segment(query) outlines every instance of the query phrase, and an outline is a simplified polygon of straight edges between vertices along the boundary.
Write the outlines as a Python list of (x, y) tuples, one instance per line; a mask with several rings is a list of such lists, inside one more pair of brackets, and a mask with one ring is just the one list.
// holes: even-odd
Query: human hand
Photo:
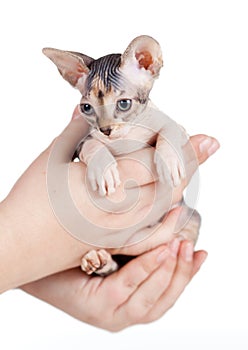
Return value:
[[(106, 277), (93, 277), (82, 273), (78, 267), (29, 284), (22, 287), (24, 291), (51, 304), (83, 322), (111, 331), (118, 331), (131, 325), (155, 321), (163, 315), (174, 305), (186, 286), (199, 269), (208, 255), (204, 250), (193, 253), (193, 243), (185, 241), (181, 242), (176, 239), (168, 245), (163, 245), (141, 255), (131, 261), (118, 271)], [(169, 217), (171, 229), (173, 220)]]
[[(219, 145), (217, 140), (211, 137), (204, 135), (197, 135), (190, 138), (190, 141), (184, 146), (183, 155), (185, 162), (185, 178), (177, 188), (172, 189), (169, 183), (163, 184), (157, 181), (158, 176), (155, 170), (154, 157), (154, 148), (149, 148), (143, 149), (132, 153), (132, 157), (118, 157), (118, 168), (121, 174), (121, 185), (115, 190), (117, 192), (107, 198), (100, 198), (91, 193), (89, 188), (83, 187), (88, 192), (78, 192), (76, 187), (72, 187), (70, 192), (77, 207), (80, 211), (82, 216), (86, 217), (97, 226), (102, 226), (107, 230), (98, 235), (98, 240), (93, 240), (93, 245), (103, 247), (112, 247), (116, 249), (109, 249), (112, 254), (118, 254), (121, 247), (121, 254), (127, 254), (136, 255), (170, 240), (170, 236), (158, 236), (161, 231), (157, 230), (159, 225), (151, 227), (151, 223), (158, 222), (158, 220), (175, 205), (181, 201), (183, 192), (199, 164), (204, 162), (218, 149)], [(133, 199), (134, 193), (139, 199), (136, 203), (132, 202), (128, 204), (128, 211), (124, 205), (127, 204), (124, 197)], [(80, 113), (77, 107), (74, 112), (73, 119), (81, 118)], [(85, 207), (85, 199), (90, 194), (91, 200)], [(127, 185), (128, 179), (133, 179), (136, 184)], [(74, 177), (71, 182), (75, 184), (81, 179)], [(150, 240), (146, 238), (156, 231), (156, 235)], [(146, 241), (138, 245), (132, 246), (135, 243), (144, 239)], [(162, 241), (156, 241), (154, 237), (161, 237)], [(86, 171), (84, 166), (82, 170), (84, 178)], [(90, 238), (83, 237), (91, 243)], [(92, 238), (92, 229), (89, 231)], [(127, 231), (124, 229), (128, 223)], [(82, 174), (78, 173), (76, 174), (82, 177)], [(141, 191), (137, 194), (137, 188)], [(155, 243), (151, 246), (151, 242)], [(164, 234), (164, 227), (162, 231)]]
[[(142, 229), (142, 221), (140, 215), (145, 216), (151, 204), (151, 195), (154, 189), (154, 179), (149, 172), (145, 171), (141, 163), (126, 159), (119, 162), (119, 169), (123, 183), (131, 177), (135, 179), (136, 185), (127, 189), (128, 197), (137, 192), (137, 186), (141, 186), (142, 190), (136, 206), (132, 210), (113, 216), (111, 212), (105, 212), (96, 207), (88, 194), (85, 184), (82, 180), (86, 170), (83, 163), (70, 163), (71, 156), (77, 144), (82, 137), (87, 134), (88, 126), (81, 117), (73, 120), (57, 139), (35, 160), (17, 182), (7, 197), (0, 205), (0, 221), (1, 233), (0, 238), (1, 242), (0, 261), (1, 281), (0, 292), (73, 267), (79, 266), (83, 255), (92, 248), (88, 244), (72, 237), (54, 214), (53, 209), (50, 204), (51, 198), (48, 194), (47, 179), (48, 164), (52, 154), (54, 155), (55, 145), (60, 142), (58, 167), (70, 164), (69, 185), (72, 196), (78, 208), (87, 219), (94, 223), (93, 228), (99, 225), (104, 228), (104, 232), (108, 235), (112, 226), (118, 230), (127, 224), (131, 226), (141, 221), (140, 229)], [(213, 151), (217, 149), (217, 141), (204, 135), (200, 135), (190, 138), (200, 162), (205, 161)], [(184, 188), (189, 180), (190, 175), (187, 180), (177, 191), (173, 191), (173, 195), (167, 204), (162, 195), (156, 203), (158, 216), (164, 213), (172, 203), (180, 199)], [(136, 245), (122, 253), (136, 255), (166, 241), (163, 237), (163, 231), (158, 231), (162, 233), (155, 236), (159, 238), (152, 246), (152, 239), (146, 244)], [(153, 152), (150, 148), (136, 153), (136, 159), (141, 159), (145, 156), (152, 166)], [(122, 198), (123, 192), (119, 188), (114, 195), (117, 202)], [(208, 142), (207, 146), (200, 152), (200, 147), (204, 143)], [(81, 227), (81, 231), (86, 230), (87, 225)], [(87, 237), (94, 233), (89, 231)], [(59, 195), (60, 191), (53, 191)], [(189, 157), (188, 164), (192, 161)], [(163, 191), (167, 191), (165, 185)], [(61, 202), (63, 206), (63, 196)], [(114, 207), (116, 202), (112, 202)], [(144, 220), (144, 225), (148, 224)]]

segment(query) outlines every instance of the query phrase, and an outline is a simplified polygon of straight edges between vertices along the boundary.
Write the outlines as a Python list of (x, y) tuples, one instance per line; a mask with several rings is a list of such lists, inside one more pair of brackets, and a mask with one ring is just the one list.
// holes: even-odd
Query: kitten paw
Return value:
[(107, 167), (107, 170), (103, 170), (97, 167), (94, 168), (96, 169), (88, 169), (88, 178), (90, 183), (93, 190), (93, 191), (97, 191), (98, 190), (100, 196), (110, 195), (110, 194), (114, 193), (116, 189), (120, 184), (119, 172), (117, 168), (117, 164), (118, 163), (114, 162), (115, 163)]
[(175, 187), (179, 186), (184, 178), (186, 177), (185, 169), (182, 161), (175, 152), (175, 154), (170, 154), (166, 155), (166, 153), (161, 156), (159, 151), (155, 151), (154, 160), (156, 167), (159, 179), (160, 182), (165, 183), (170, 182), (168, 183), (172, 185)]
[(87, 253), (82, 259), (81, 264), (81, 268), (86, 274), (90, 275), (93, 273), (95, 273), (101, 276), (105, 276), (117, 270), (119, 268), (118, 267), (117, 263), (113, 260), (111, 255), (105, 250), (103, 249), (99, 249), (101, 250), (92, 250)]

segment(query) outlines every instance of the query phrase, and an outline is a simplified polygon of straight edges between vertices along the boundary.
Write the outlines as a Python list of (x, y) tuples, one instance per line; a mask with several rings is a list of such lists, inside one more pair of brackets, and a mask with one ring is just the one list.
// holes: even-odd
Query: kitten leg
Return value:
[[(192, 213), (192, 209), (186, 206), (185, 205), (179, 217), (179, 220), (176, 226), (176, 231), (180, 231), (176, 234), (180, 239), (185, 240), (189, 240), (193, 242), (196, 244), (199, 234), (199, 232), (201, 224), (201, 216), (195, 209)], [(179, 226), (184, 225), (181, 227)]]
[(118, 172), (116, 160), (106, 146), (99, 141), (94, 139), (90, 139), (85, 141), (79, 154), (80, 160), (87, 164), (87, 171), (88, 179), (93, 190), (94, 191), (98, 190), (99, 194), (102, 196), (108, 195), (115, 192), (116, 187), (120, 185), (119, 172)]
[(169, 144), (165, 145), (157, 147), (154, 155), (154, 162), (156, 165), (157, 172), (159, 177), (159, 181), (163, 183), (169, 182), (171, 184), (175, 187), (177, 187), (185, 177), (185, 171), (183, 163), (176, 151)]
[[(175, 187), (179, 186), (182, 180), (186, 177), (186, 173), (183, 160), (182, 153), (182, 147), (181, 142), (186, 138), (185, 134), (180, 127), (170, 129), (165, 127), (161, 129), (158, 135), (156, 144), (156, 148), (154, 156), (154, 160), (159, 178), (160, 182), (164, 183), (168, 182)], [(175, 138), (174, 143), (170, 141), (175, 132)], [(176, 134), (181, 134), (185, 136), (183, 137)]]
[(118, 269), (118, 265), (112, 258), (111, 254), (109, 254), (106, 250), (102, 249), (98, 250), (92, 250), (87, 253), (82, 259), (81, 264), (81, 269), (89, 275), (93, 273), (95, 273), (101, 276), (105, 276), (117, 270)]

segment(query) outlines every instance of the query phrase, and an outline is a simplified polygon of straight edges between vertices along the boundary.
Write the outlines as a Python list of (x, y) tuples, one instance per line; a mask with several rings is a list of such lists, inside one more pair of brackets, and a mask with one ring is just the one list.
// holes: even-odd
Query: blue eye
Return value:
[(91, 115), (94, 114), (94, 109), (90, 104), (84, 103), (85, 104), (81, 104), (80, 107), (80, 108), (82, 112), (83, 113), (87, 115)]
[(132, 105), (132, 100), (130, 99), (121, 99), (123, 100), (119, 100), (117, 103), (117, 106), (118, 110), (125, 112), (129, 110), (130, 110), (130, 109)]

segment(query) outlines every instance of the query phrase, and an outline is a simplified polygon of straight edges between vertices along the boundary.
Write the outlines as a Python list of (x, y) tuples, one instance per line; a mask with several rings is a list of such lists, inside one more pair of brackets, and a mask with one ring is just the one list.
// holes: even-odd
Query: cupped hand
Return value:
[[(116, 228), (114, 234), (125, 227), (129, 230), (138, 223), (137, 230), (140, 230), (148, 224), (147, 220), (142, 220), (150, 208), (156, 180), (142, 165), (145, 158), (147, 165), (153, 166), (153, 149), (146, 149), (135, 153), (132, 159), (120, 159), (119, 164), (119, 169), (123, 183), (130, 178), (134, 179), (134, 183), (126, 189), (129, 198), (133, 193), (137, 194), (137, 188), (142, 188), (135, 206), (130, 210), (112, 214), (111, 210), (107, 212), (96, 206), (85, 185), (84, 176), (86, 169), (83, 163), (71, 163), (71, 157), (78, 143), (88, 132), (88, 125), (81, 117), (73, 119), (62, 133), (29, 167), (16, 183), (7, 197), (0, 205), (0, 211), (2, 248), (0, 268), (2, 276), (0, 290), (1, 292), (64, 270), (79, 266), (83, 255), (92, 248), (87, 239), (92, 237), (94, 233), (100, 227), (101, 233), (106, 234), (105, 238), (111, 237), (112, 227)], [(67, 202), (65, 202), (62, 193), (64, 189), (63, 184), (64, 179), (68, 180), (70, 193), (72, 198), (84, 220), (83, 225), (77, 225), (87, 238), (80, 241), (73, 232), (68, 232), (67, 223), (62, 220), (66, 215), (59, 217), (51, 203), (53, 198), (57, 199), (63, 214), (68, 212)], [(195, 169), (195, 158), (190, 151), (188, 158), (186, 149), (186, 160), (191, 170), (186, 181), (172, 193), (170, 200), (166, 202), (163, 195), (157, 198), (155, 216), (152, 221), (169, 209), (172, 204), (181, 199), (183, 191)], [(218, 149), (218, 142), (213, 138), (203, 135), (198, 135), (189, 139), (200, 164)], [(165, 232), (162, 226), (157, 235), (153, 235), (147, 244), (142, 243), (131, 246), (130, 250), (122, 251), (122, 253), (134, 255), (140, 254), (166, 241)], [(124, 197), (121, 188), (114, 195), (113, 201), (109, 204), (114, 206)], [(62, 169), (68, 170), (68, 178), (59, 177)], [(165, 185), (159, 193), (168, 193)], [(77, 221), (69, 217), (69, 224)], [(50, 161), (55, 156), (55, 162)], [(114, 253), (118, 253), (117, 247)], [(193, 162), (194, 167), (189, 165)], [(53, 168), (51, 172), (50, 164)]]
[(143, 254), (131, 261), (118, 271), (107, 277), (96, 277), (88, 276), (76, 268), (45, 278), (22, 287), (23, 290), (51, 304), (83, 322), (111, 331), (118, 331), (135, 324), (152, 322), (164, 315), (174, 304), (207, 257), (207, 253), (203, 251), (193, 252), (193, 242), (184, 241), (180, 243), (177, 238), (168, 245), (163, 245)]

